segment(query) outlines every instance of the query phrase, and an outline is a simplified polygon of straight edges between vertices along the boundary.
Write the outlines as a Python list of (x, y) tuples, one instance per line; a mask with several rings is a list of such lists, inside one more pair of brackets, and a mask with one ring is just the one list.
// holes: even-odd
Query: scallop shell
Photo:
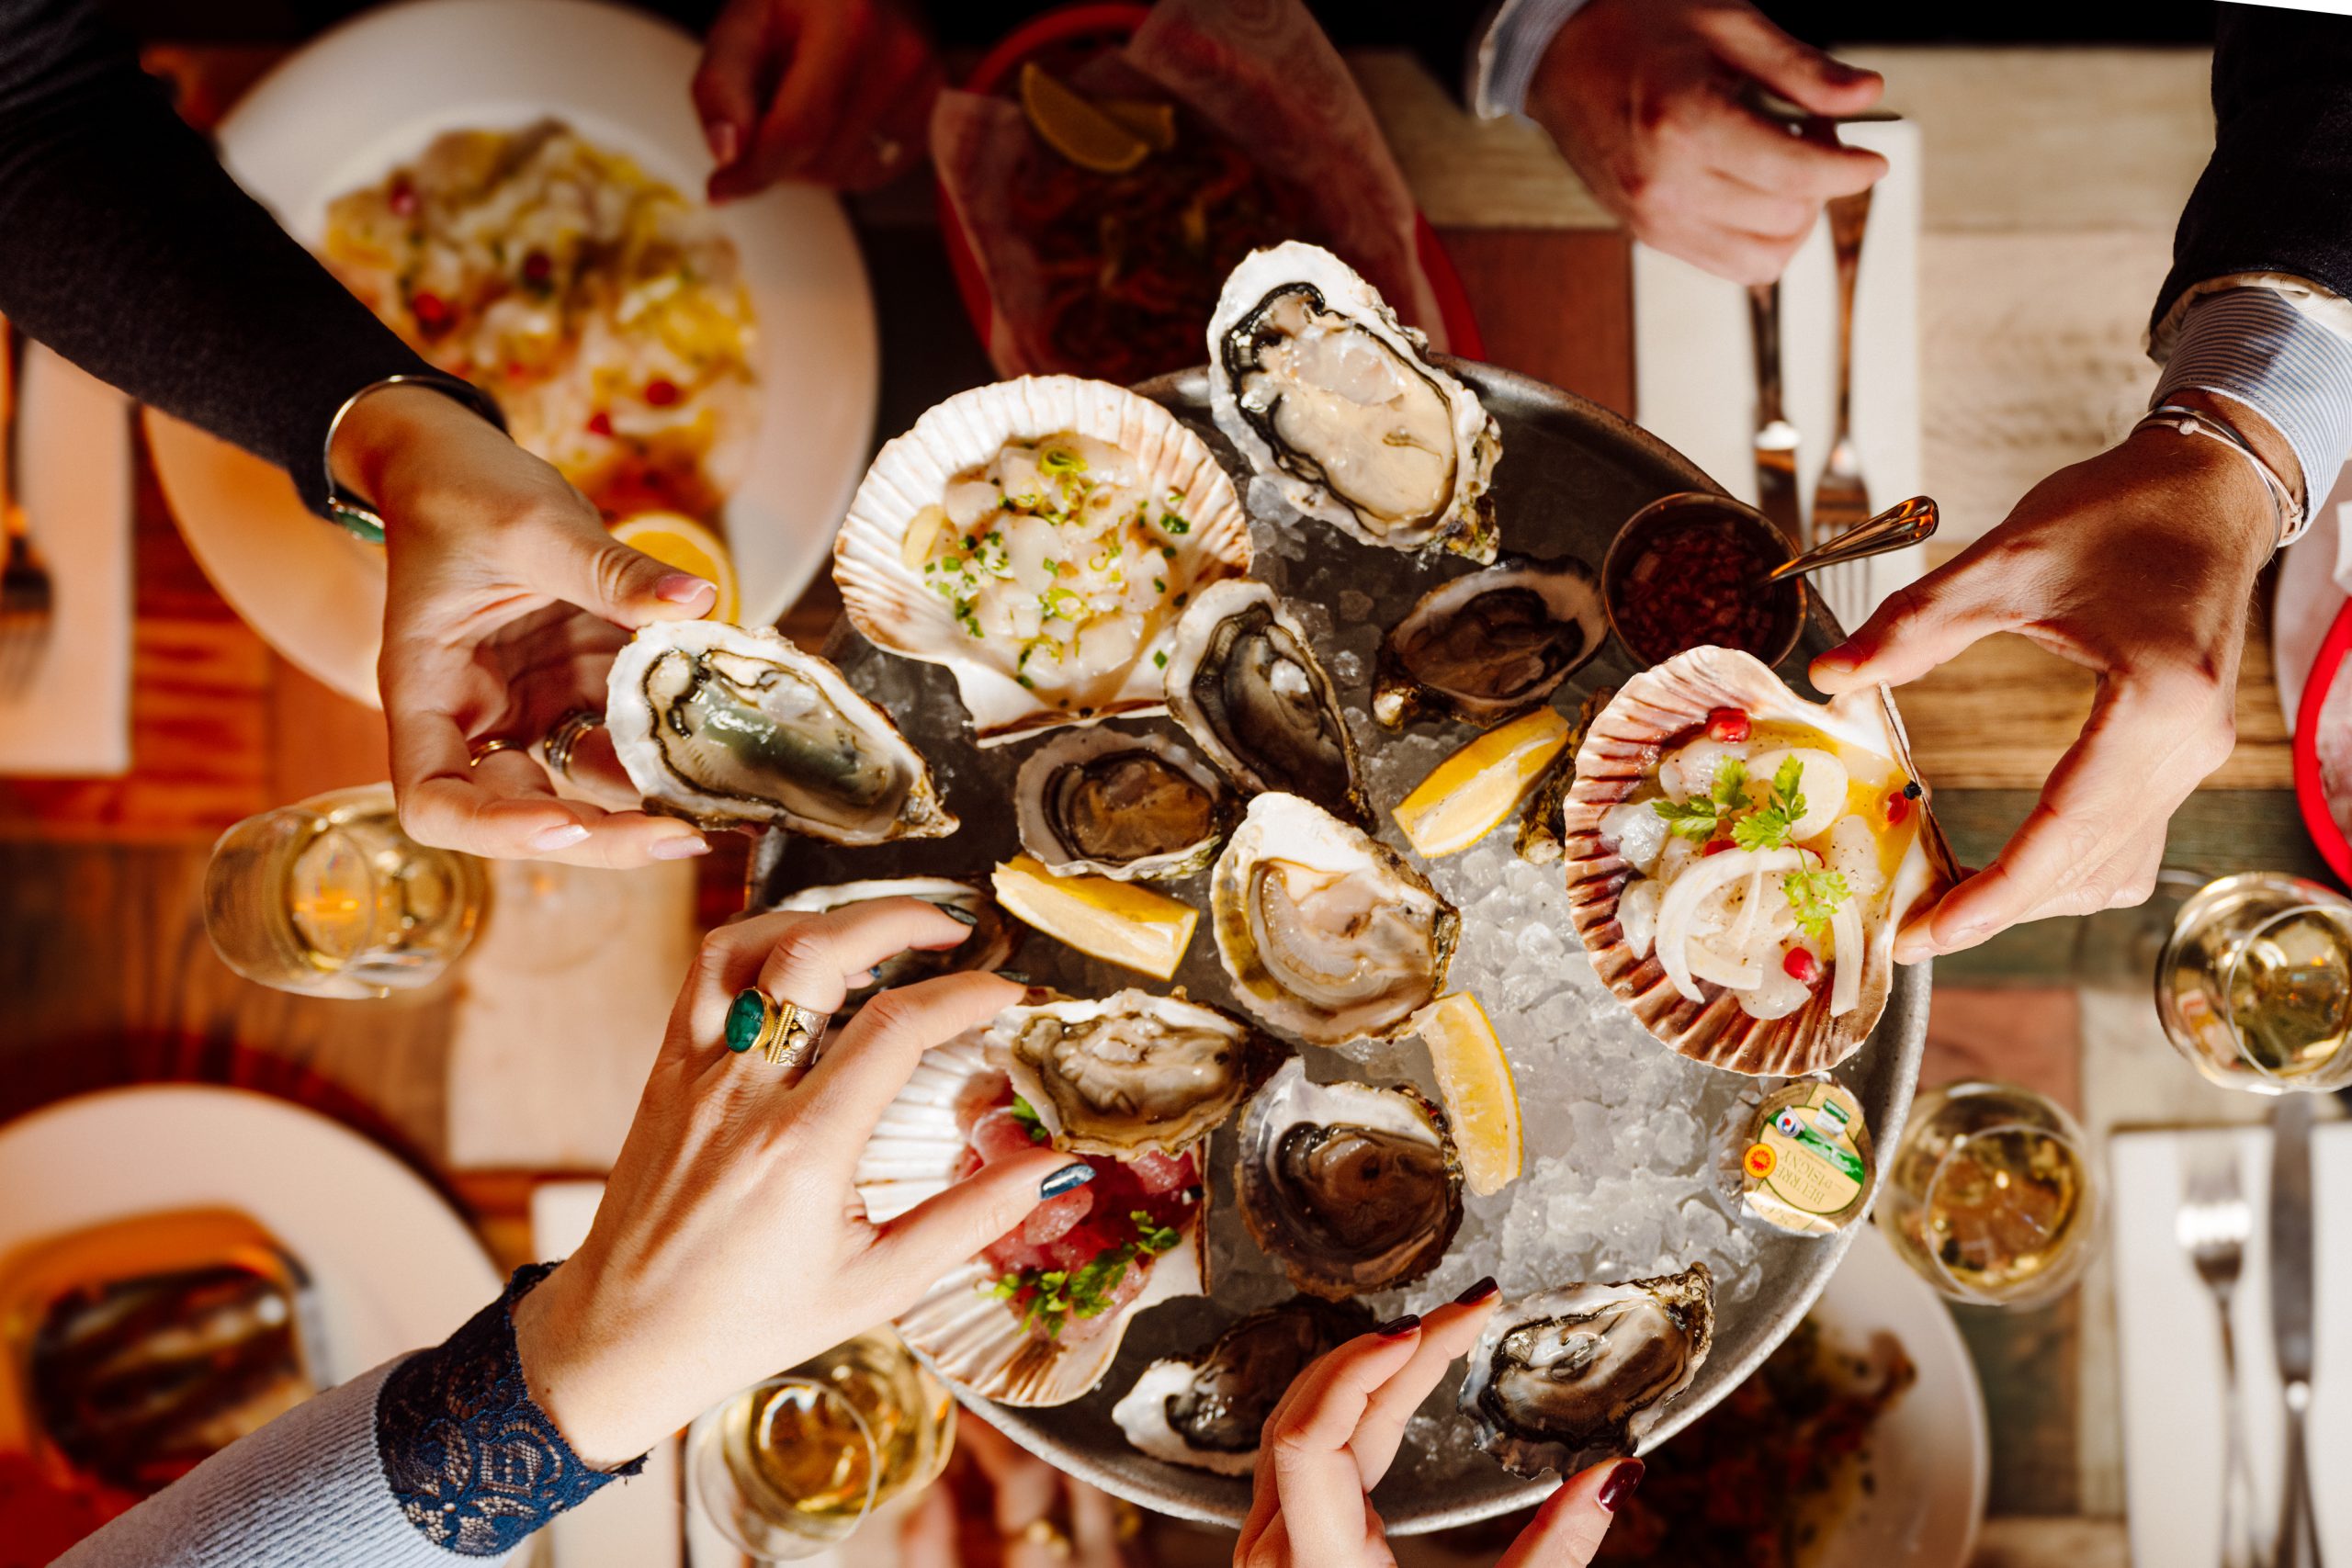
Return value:
[(1630, 679), (1592, 722), (1576, 753), (1575, 776), (1563, 811), (1564, 856), (1573, 923), (1599, 976), (1657, 1038), (1680, 1054), (1718, 1067), (1751, 1075), (1796, 1077), (1827, 1070), (1856, 1052), (1878, 1021), (1892, 990), (1895, 931), (1960, 878), (1961, 871), (1924, 795), (1919, 831), (1891, 881), (1889, 916), (1873, 923), (1858, 1006), (1841, 1017), (1830, 1018), (1824, 991), (1785, 1019), (1750, 1019), (1731, 993), (1705, 984), (1706, 1002), (1690, 1003), (1667, 977), (1654, 952), (1636, 961), (1625, 942), (1616, 917), (1618, 899), (1631, 874), (1625, 863), (1601, 843), (1601, 818), (1654, 771), (1667, 742), (1705, 723), (1712, 709), (1736, 706), (1756, 718), (1797, 722), (1894, 761), (1917, 780), (1899, 716), (1883, 687), (1847, 694), (1824, 705), (1799, 697), (1763, 663), (1746, 652), (1705, 646), (1681, 653)]
[[(1032, 1337), (1007, 1303), (984, 1293), (994, 1277), (978, 1258), (949, 1270), (895, 1321), (900, 1334), (944, 1378), (983, 1397), (1017, 1406), (1052, 1406), (1080, 1399), (1107, 1377), (1135, 1314), (1164, 1300), (1207, 1293), (1205, 1145), (1193, 1152), (1203, 1165), (1204, 1193), (1185, 1243), (1156, 1258), (1144, 1288), (1102, 1332), (1076, 1346)], [(976, 1077), (1003, 1071), (984, 1041), (985, 1025), (926, 1053), (904, 1088), (887, 1109), (860, 1156), (854, 1180), (869, 1219), (879, 1224), (902, 1214), (953, 1184), (968, 1145), (957, 1122), (956, 1107)]]
[(1009, 440), (1075, 432), (1117, 446), (1136, 459), (1148, 493), (1177, 492), (1192, 525), (1170, 563), (1169, 582), (1196, 587), (1247, 572), (1251, 552), (1248, 519), (1230, 479), (1204, 442), (1163, 407), (1117, 386), (1068, 376), (1031, 377), (972, 389), (935, 406), (878, 453), (855, 494), (835, 541), (833, 572), (848, 617), (869, 640), (891, 652), (951, 668), (979, 746), (991, 746), (1058, 726), (1165, 711), (1159, 669), (1177, 619), (1172, 608), (1125, 671), (1113, 672), (1066, 708), (1041, 702), (1003, 661), (986, 658), (943, 600), (902, 558), (903, 538), (917, 513), (939, 501), (952, 478), (986, 463)]

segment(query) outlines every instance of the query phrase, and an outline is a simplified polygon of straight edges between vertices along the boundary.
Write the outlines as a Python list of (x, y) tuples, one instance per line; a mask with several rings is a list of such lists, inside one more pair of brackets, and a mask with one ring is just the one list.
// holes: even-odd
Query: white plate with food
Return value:
[[(590, 0), (416, 0), (369, 13), (321, 37), (263, 79), (220, 127), (221, 159), (243, 185), (437, 364), (466, 373), (500, 398), (521, 441), (548, 457), (613, 515), (671, 510), (715, 518), (732, 555), (744, 625), (776, 620), (820, 569), (869, 451), (879, 363), (872, 300), (853, 233), (831, 195), (796, 186), (713, 209), (697, 197), (710, 162), (687, 94), (697, 45), (661, 20)], [(381, 554), (308, 513), (286, 476), (243, 452), (151, 411), (147, 427), (165, 495), (198, 561), (227, 599), (284, 656), (340, 693), (374, 705), (383, 577)]]

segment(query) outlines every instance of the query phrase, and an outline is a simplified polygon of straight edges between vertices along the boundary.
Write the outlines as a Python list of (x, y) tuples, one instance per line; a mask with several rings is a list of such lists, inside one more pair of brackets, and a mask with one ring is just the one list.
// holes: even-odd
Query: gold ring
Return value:
[(573, 754), (580, 741), (591, 731), (606, 724), (605, 715), (594, 709), (579, 708), (563, 715), (548, 731), (542, 742), (542, 750), (547, 768), (553, 774), (570, 780)]
[(1056, 1560), (1066, 1560), (1072, 1555), (1072, 1543), (1067, 1532), (1051, 1519), (1042, 1517), (1031, 1520), (1018, 1531), (1007, 1532), (1004, 1540), (1007, 1546), (1024, 1545), (1038, 1548)]
[(484, 760), (500, 751), (523, 749), (523, 743), (506, 737), (492, 737), (469, 742), (469, 766), (478, 768)]
[(740, 991), (729, 1008), (723, 1034), (727, 1047), (739, 1055), (758, 1048), (767, 1062), (792, 1069), (814, 1066), (832, 1015), (786, 1001), (780, 1002), (755, 987)]

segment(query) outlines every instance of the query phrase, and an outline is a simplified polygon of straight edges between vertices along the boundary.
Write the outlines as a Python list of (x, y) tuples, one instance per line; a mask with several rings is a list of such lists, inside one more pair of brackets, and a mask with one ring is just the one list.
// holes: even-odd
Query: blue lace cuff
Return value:
[(535, 1531), (620, 1476), (639, 1473), (643, 1456), (612, 1472), (598, 1472), (582, 1462), (530, 1394), (520, 1363), (511, 1317), (511, 1307), (551, 1271), (554, 1264), (536, 1264), (516, 1270), (503, 1293), (439, 1346), (413, 1356), (392, 1371), (379, 1391), (375, 1417), (376, 1444), (382, 1472), (404, 1516), (426, 1539), (459, 1556), (498, 1556), (509, 1551)]

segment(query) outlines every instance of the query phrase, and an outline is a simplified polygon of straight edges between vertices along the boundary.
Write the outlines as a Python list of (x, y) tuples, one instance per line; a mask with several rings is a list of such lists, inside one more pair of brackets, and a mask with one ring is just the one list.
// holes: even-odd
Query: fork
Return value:
[(16, 495), (23, 340), (12, 324), (0, 317), (0, 336), (6, 339), (5, 382), (0, 382), (0, 538), (5, 538), (5, 562), (0, 562), (0, 699), (11, 697), (28, 683), (41, 663), (51, 626), (53, 604), (52, 579), (30, 539), (28, 520)]
[[(1839, 354), (1835, 435), (1817, 479), (1811, 512), (1811, 540), (1815, 546), (1868, 519), (1872, 513), (1850, 426), (1855, 296), (1860, 257), (1872, 194), (1867, 189), (1826, 202), (1839, 292)], [(1818, 582), (1830, 611), (1845, 629), (1851, 632), (1870, 610), (1870, 568), (1859, 561), (1826, 570)]]
[(2208, 1151), (2185, 1170), (2181, 1202), (2176, 1215), (2176, 1236), (2216, 1302), (2221, 1338), (2223, 1387), (2224, 1459), (2221, 1562), (2223, 1568), (2256, 1568), (2260, 1560), (2256, 1545), (2253, 1496), (2230, 1307), (2254, 1224), (2253, 1210), (2241, 1192), (2234, 1140), (2222, 1152)]

